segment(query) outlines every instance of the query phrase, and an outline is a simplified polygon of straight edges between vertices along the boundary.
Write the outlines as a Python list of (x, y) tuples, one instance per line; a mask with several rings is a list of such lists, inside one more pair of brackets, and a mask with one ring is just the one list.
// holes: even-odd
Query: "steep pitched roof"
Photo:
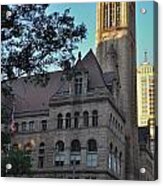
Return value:
[[(64, 86), (68, 87), (68, 84), (61, 80), (62, 78), (62, 71), (55, 71), (57, 72), (50, 73), (50, 79), (46, 87), (36, 86), (29, 82), (25, 83), (23, 78), (21, 78), (17, 80), (12, 83), (13, 92), (16, 96), (16, 112), (40, 110), (48, 109), (49, 99), (55, 94), (65, 88)], [(98, 62), (92, 50), (90, 50), (82, 60), (78, 60), (75, 66), (76, 69), (81, 70), (87, 71), (89, 74), (89, 85), (90, 89), (93, 89), (97, 87), (105, 87), (105, 83), (103, 77), (102, 71)]]
[(48, 105), (50, 96), (58, 89), (62, 72), (60, 71), (56, 71), (58, 72), (50, 73), (50, 79), (46, 87), (36, 86), (29, 82), (25, 83), (23, 78), (17, 80), (12, 83), (13, 92), (15, 95), (15, 96), (16, 102), (15, 100), (16, 108), (16, 112), (30, 111), (37, 110), (41, 110), (48, 109)]
[(79, 63), (82, 63), (83, 64), (85, 69), (87, 69), (89, 74), (90, 80), (89, 84), (90, 88), (103, 87), (105, 87), (105, 85), (103, 77), (101, 68), (92, 50), (90, 48), (90, 50), (86, 55)]

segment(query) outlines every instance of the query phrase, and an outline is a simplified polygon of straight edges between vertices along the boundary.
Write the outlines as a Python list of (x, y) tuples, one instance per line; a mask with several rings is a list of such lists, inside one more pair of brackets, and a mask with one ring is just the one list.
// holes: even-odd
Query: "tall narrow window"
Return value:
[(112, 153), (113, 149), (112, 143), (111, 143), (109, 148), (109, 152), (108, 163), (108, 167), (111, 171), (112, 169), (112, 161), (113, 151)]
[(89, 126), (89, 114), (86, 110), (83, 114), (83, 120), (84, 126)]
[(26, 122), (22, 122), (22, 130), (23, 132), (27, 131), (27, 123)]
[(81, 150), (81, 146), (79, 140), (73, 140), (71, 144), (71, 152), (70, 161), (71, 165), (76, 166), (74, 165), (79, 165), (80, 164), (81, 156), (80, 154)]
[(111, 129), (112, 126), (112, 114), (111, 112), (109, 119), (109, 125)]
[(89, 141), (88, 139), (87, 148), (87, 166), (92, 167), (98, 166), (97, 165), (97, 145), (95, 140), (94, 139), (90, 139)]
[(74, 128), (78, 128), (79, 126), (79, 112), (75, 112), (74, 117)]
[(114, 153), (113, 167), (114, 172), (117, 173), (117, 163), (118, 155), (117, 148), (116, 146)]
[(120, 26), (121, 17), (121, 13), (120, 2), (117, 2), (116, 5), (116, 26)]
[(92, 126), (94, 127), (98, 126), (98, 114), (97, 110), (94, 110), (92, 113)]
[(57, 122), (57, 127), (58, 129), (62, 129), (63, 127), (63, 117), (61, 113), (59, 114), (58, 115), (57, 120), (58, 124)]
[(56, 143), (55, 150), (55, 165), (58, 166), (63, 166), (64, 165), (65, 157), (64, 152), (63, 154), (64, 150), (64, 145), (63, 141), (59, 141)]
[(113, 25), (114, 15), (113, 17), (114, 13), (113, 8), (113, 3), (109, 3), (110, 16), (109, 23), (110, 27), (114, 26)]
[(71, 128), (71, 115), (72, 114), (68, 113), (66, 115), (66, 122), (65, 120), (66, 124), (66, 128)]
[(39, 154), (44, 154), (45, 152), (45, 145), (42, 141), (42, 143), (40, 143), (39, 152)]
[(44, 163), (45, 149), (45, 145), (42, 141), (42, 143), (40, 143), (39, 150), (38, 165), (38, 168), (43, 168), (44, 167)]
[(76, 75), (75, 82), (75, 95), (81, 95), (82, 93), (82, 80), (83, 82), (82, 78), (81, 73), (79, 73)]
[(29, 130), (31, 133), (34, 129), (34, 121), (30, 121), (29, 124)]
[(40, 156), (38, 160), (38, 168), (41, 168), (39, 169), (43, 168), (44, 164), (44, 157), (42, 157)]
[(71, 152), (80, 152), (81, 148), (79, 140), (73, 140), (71, 144)]
[(97, 145), (95, 140), (93, 139), (92, 139), (88, 141), (88, 151), (91, 152), (97, 152)]
[(122, 165), (122, 152), (120, 152), (119, 155), (118, 168), (118, 174), (121, 175), (122, 167), (121, 169)]
[(108, 3), (104, 3), (104, 29), (107, 29), (108, 27)]
[(41, 124), (42, 122), (42, 131), (46, 131), (47, 129), (47, 120), (42, 120)]
[(64, 150), (64, 143), (62, 141), (58, 141), (56, 144), (55, 150), (58, 152), (63, 152)]

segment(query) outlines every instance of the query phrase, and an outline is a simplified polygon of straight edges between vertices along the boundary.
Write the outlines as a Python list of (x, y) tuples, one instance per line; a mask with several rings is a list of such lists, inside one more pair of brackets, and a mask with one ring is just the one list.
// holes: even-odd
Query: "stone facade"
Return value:
[[(118, 101), (118, 107), (122, 109), (125, 115), (126, 123), (126, 143), (131, 147), (126, 153), (126, 159), (129, 163), (126, 163), (126, 179), (137, 179), (138, 177), (138, 147), (137, 115), (136, 108), (136, 54), (135, 31), (135, 2), (102, 2), (97, 4), (97, 33), (96, 38), (97, 48), (96, 50), (97, 58), (104, 73), (116, 71), (114, 70), (116, 67), (117, 77), (117, 83), (119, 87), (117, 99)], [(111, 48), (113, 48), (111, 53)], [(114, 48), (114, 53), (112, 52)]]
[[(46, 87), (35, 86), (29, 82), (25, 83), (23, 78), (12, 83), (13, 89), (15, 96), (15, 119), (19, 130), (12, 140), (13, 145), (28, 151), (31, 158), (34, 177), (41, 177), (87, 179), (140, 179), (139, 172), (140, 164), (138, 160), (143, 157), (143, 151), (139, 150), (138, 139), (136, 108), (136, 77), (135, 44), (135, 3), (97, 3), (97, 59), (91, 49), (82, 60), (80, 55), (76, 65), (69, 70), (59, 71), (50, 74), (50, 79)], [(107, 4), (107, 12), (110, 12), (110, 8), (117, 6), (117, 10), (122, 13), (114, 12), (114, 15), (121, 17), (121, 22), (116, 18), (118, 26), (109, 28), (105, 29), (103, 24), (106, 19), (103, 12)], [(107, 25), (113, 24), (107, 22)]]
[[(79, 60), (73, 70), (73, 74), (70, 80), (67, 80), (67, 76), (64, 72), (59, 74), (60, 78), (60, 86), (49, 96), (48, 109), (31, 111), (32, 110), (16, 112), (16, 121), (19, 125), (19, 129), (13, 140), (14, 145), (18, 144), (18, 147), (27, 149), (30, 148), (31, 152), (32, 167), (36, 177), (55, 177), (70, 178), (103, 179), (125, 179), (125, 119), (122, 113), (118, 108), (114, 97), (108, 88), (99, 65), (92, 51), (90, 51), (83, 60)], [(76, 145), (80, 148), (73, 152), (72, 143), (75, 140), (80, 143)], [(58, 150), (57, 143), (61, 141), (64, 145), (64, 150)], [(26, 109), (25, 100), (22, 101), (24, 102), (17, 106)], [(48, 86), (52, 85), (55, 80), (52, 75)], [(26, 94), (31, 95), (32, 88), (27, 90), (26, 87)], [(89, 147), (89, 141), (91, 140), (96, 143)], [(76, 80), (81, 79), (80, 85)], [(14, 95), (18, 95), (21, 97), (20, 92)], [(21, 81), (16, 86), (20, 86)], [(32, 98), (27, 101), (31, 102)], [(15, 84), (15, 86), (15, 92), (17, 89)], [(37, 91), (33, 95), (39, 93)], [(88, 113), (85, 117), (84, 113)], [(69, 119), (67, 117), (69, 113)]]

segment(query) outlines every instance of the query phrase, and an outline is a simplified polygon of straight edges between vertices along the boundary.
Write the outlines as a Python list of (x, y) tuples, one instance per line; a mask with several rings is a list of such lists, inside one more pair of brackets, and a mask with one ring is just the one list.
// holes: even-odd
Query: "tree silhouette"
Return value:
[(18, 78), (23, 76), (27, 76), (26, 80), (31, 78), (31, 74), (39, 82), (43, 80), (44, 84), (46, 84), (48, 79), (47, 72), (48, 66), (53, 64), (58, 65), (63, 68), (70, 66), (75, 59), (74, 54), (74, 50), (78, 48), (78, 43), (86, 38), (86, 34), (87, 30), (84, 24), (75, 25), (74, 21), (74, 17), (70, 15), (70, 9), (67, 9), (61, 14), (57, 12), (47, 15), (48, 4), (37, 5), (33, 4), (34, 5), (2, 5), (1, 18), (1, 66), (2, 80), (10, 80)]

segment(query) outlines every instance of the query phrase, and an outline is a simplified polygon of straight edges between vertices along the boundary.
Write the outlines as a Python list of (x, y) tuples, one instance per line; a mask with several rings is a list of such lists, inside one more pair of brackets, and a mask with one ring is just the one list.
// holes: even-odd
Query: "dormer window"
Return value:
[(75, 78), (75, 95), (81, 95), (82, 93), (82, 86), (83, 80), (80, 72)]

